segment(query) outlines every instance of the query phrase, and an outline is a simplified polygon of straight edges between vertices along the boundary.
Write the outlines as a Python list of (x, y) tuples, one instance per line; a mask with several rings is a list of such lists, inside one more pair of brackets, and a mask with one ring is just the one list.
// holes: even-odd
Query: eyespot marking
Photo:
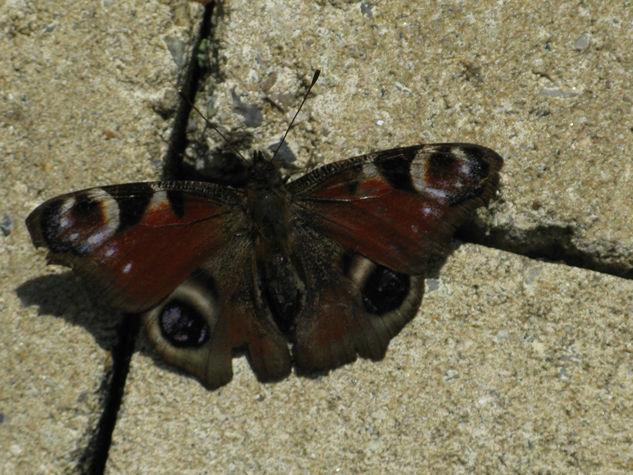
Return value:
[(424, 191), (431, 196), (436, 199), (442, 201), (446, 200), (450, 197), (446, 190), (439, 189), (430, 187), (427, 187)]
[(374, 177), (378, 175), (378, 171), (374, 163), (370, 162), (364, 162), (362, 168), (362, 172), (365, 177)]
[(415, 190), (419, 193), (423, 193), (426, 187), (427, 160), (423, 156), (418, 158), (414, 158), (411, 163), (410, 168), (412, 183)]
[(148, 204), (147, 208), (147, 212), (153, 212), (165, 206), (169, 206), (169, 202), (166, 191), (157, 191), (153, 193), (153, 194)]

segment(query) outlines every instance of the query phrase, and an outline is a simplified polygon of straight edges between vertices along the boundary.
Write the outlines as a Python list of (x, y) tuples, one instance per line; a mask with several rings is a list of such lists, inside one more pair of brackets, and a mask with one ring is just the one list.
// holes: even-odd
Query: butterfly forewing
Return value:
[(296, 214), (317, 230), (343, 246), (391, 269), (408, 274), (419, 274), (424, 271), (430, 259), (442, 254), (455, 229), (472, 210), (486, 203), (496, 189), (502, 159), (493, 151), (484, 147), (468, 144), (431, 144), (395, 149), (362, 156), (323, 167), (291, 183), (290, 187), (296, 198)]
[(206, 183), (186, 182), (157, 182), (117, 185), (89, 189), (53, 198), (35, 209), (27, 219), (27, 226), (35, 245), (49, 248), (49, 261), (71, 267), (95, 287), (103, 301), (123, 311), (136, 312), (151, 308), (172, 291), (208, 257), (218, 252), (228, 244), (244, 216), (235, 211), (241, 197), (225, 188)]

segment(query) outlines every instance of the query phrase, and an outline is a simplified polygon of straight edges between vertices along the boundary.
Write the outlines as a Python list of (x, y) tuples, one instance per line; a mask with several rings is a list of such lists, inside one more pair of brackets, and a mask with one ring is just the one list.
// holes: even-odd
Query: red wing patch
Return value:
[(396, 271), (408, 274), (418, 274), (423, 272), (428, 261), (442, 252), (455, 229), (472, 210), (486, 203), (496, 188), (502, 159), (490, 149), (467, 144), (438, 144), (412, 147), (382, 152), (330, 165), (291, 184), (296, 186), (298, 213), (318, 231), (339, 243), (345, 248), (359, 253), (378, 263)]
[(36, 209), (27, 219), (27, 225), (35, 245), (49, 247), (49, 258), (51, 262), (70, 266), (95, 286), (108, 303), (124, 311), (137, 312), (154, 306), (177, 286), (212, 253), (226, 244), (238, 215), (233, 215), (231, 206), (207, 197), (214, 185), (204, 184), (195, 185), (183, 182), (178, 187), (162, 185), (158, 183), (132, 184), (95, 188), (53, 198)]

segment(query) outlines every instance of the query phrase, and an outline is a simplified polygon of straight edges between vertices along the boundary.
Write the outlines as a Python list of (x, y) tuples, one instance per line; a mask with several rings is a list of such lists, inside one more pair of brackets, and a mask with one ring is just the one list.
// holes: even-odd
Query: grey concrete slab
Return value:
[[(260, 107), (264, 118), (255, 135), (262, 145), (278, 138), (295, 108), (301, 91), (296, 84), (300, 78), (309, 78), (316, 67), (324, 71), (302, 116), (305, 124), (296, 127), (288, 142), (299, 158), (312, 158), (318, 163), (370, 151), (423, 142), (469, 141), (486, 145), (498, 151), (506, 160), (500, 201), (494, 212), (495, 237), (503, 244), (517, 250), (557, 245), (586, 253), (594, 261), (633, 272), (633, 213), (629, 190), (633, 188), (633, 84), (630, 79), (633, 60), (632, 11), (621, 2), (509, 2), (319, 2), (269, 1), (225, 1), (218, 34), (220, 68), (223, 81), (213, 87), (211, 114), (218, 123), (230, 127), (244, 127), (245, 119), (233, 111), (232, 90), (245, 102)], [(287, 109), (282, 115), (270, 100)]]
[(401, 472), (416, 473), (472, 471), (481, 472), (625, 472), (633, 469), (630, 428), (633, 423), (633, 359), (631, 355), (633, 298), (632, 281), (554, 264), (548, 264), (473, 245), (464, 245), (450, 258), (437, 279), (427, 282), (427, 294), (418, 315), (392, 342), (385, 359), (378, 363), (359, 361), (317, 379), (297, 378), (294, 374), (281, 383), (259, 384), (244, 359), (237, 360), (235, 376), (231, 384), (209, 393), (194, 380), (159, 367), (146, 353), (134, 359), (121, 418), (115, 431), (109, 466), (110, 472), (147, 472), (158, 467), (166, 472), (187, 469), (194, 473), (257, 472)]
[(13, 1), (0, 6), (0, 74), (2, 89), (0, 104), (0, 187), (2, 191), (0, 249), (0, 387), (0, 473), (58, 473), (74, 470), (101, 412), (100, 384), (111, 363), (108, 351), (118, 316), (93, 305), (77, 281), (60, 268), (47, 267), (42, 253), (33, 249), (24, 224), (25, 217), (37, 205), (58, 194), (101, 184), (158, 178), (169, 122), (154, 111), (173, 97), (179, 69), (165, 41), (187, 45), (202, 8), (183, 2), (31, 2)]
[[(384, 361), (376, 364), (361, 361), (316, 380), (293, 377), (274, 385), (259, 385), (245, 361), (237, 359), (235, 380), (217, 392), (208, 392), (191, 379), (156, 362), (142, 342), (133, 364), (108, 466), (109, 472), (161, 470), (221, 471), (326, 469), (387, 471), (404, 470), (631, 471), (631, 383), (631, 281), (465, 245), (448, 261), (439, 278), (431, 281), (419, 316), (394, 340)], [(287, 142), (300, 163), (321, 163), (381, 149), (424, 142), (471, 141), (492, 147), (505, 157), (500, 196), (484, 219), (511, 239), (549, 239), (568, 230), (570, 245), (622, 268), (631, 268), (631, 142), (631, 11), (617, 2), (471, 2), (226, 1), (217, 17), (218, 76), (211, 79), (204, 109), (222, 128), (251, 131), (255, 146), (264, 147), (278, 140), (302, 95), (298, 83), (320, 67), (324, 72)], [(169, 123), (154, 111), (170, 107), (181, 48), (190, 36), (193, 3), (137, 2), (40, 2), (37, 6), (14, 0), (0, 9), (0, 50), (12, 52), (2, 64), (1, 189), (10, 191), (0, 211), (14, 223), (8, 236), (0, 235), (1, 288), (0, 313), (5, 329), (1, 338), (0, 450), (8, 454), (1, 470), (58, 471), (71, 468), (99, 411), (98, 384), (109, 362), (106, 348), (113, 316), (93, 307), (71, 279), (31, 281), (54, 272), (30, 246), (22, 218), (46, 197), (86, 186), (157, 178)], [(235, 111), (235, 96), (262, 114), (261, 124), (247, 129), (245, 116)]]
[[(316, 380), (293, 377), (274, 385), (258, 384), (244, 360), (236, 360), (234, 381), (217, 392), (207, 393), (194, 381), (157, 368), (145, 352), (134, 362), (122, 419), (116, 429), (109, 468), (143, 471), (157, 464), (169, 470), (186, 467), (194, 471), (450, 471), (625, 471), (633, 469), (627, 428), (631, 422), (630, 392), (632, 369), (630, 350), (631, 281), (560, 265), (548, 264), (474, 246), (464, 246), (448, 261), (439, 278), (431, 280), (419, 316), (393, 341), (385, 361), (375, 364), (361, 361)], [(265, 148), (278, 140), (299, 102), (303, 88), (316, 67), (323, 73), (287, 142), (300, 163), (323, 163), (371, 151), (424, 142), (469, 141), (491, 146), (506, 158), (500, 197), (483, 219), (518, 242), (527, 235), (545, 240), (571, 227), (573, 245), (626, 267), (630, 261), (630, 224), (626, 218), (631, 206), (620, 191), (631, 184), (626, 171), (632, 140), (622, 99), (630, 94), (625, 58), (630, 56), (627, 11), (613, 6), (564, 4), (554, 13), (546, 3), (455, 2), (411, 7), (411, 2), (295, 2), (234, 2), (224, 2), (217, 33), (220, 80), (209, 82), (207, 99), (199, 102), (215, 123), (230, 131), (249, 131), (255, 147)]]

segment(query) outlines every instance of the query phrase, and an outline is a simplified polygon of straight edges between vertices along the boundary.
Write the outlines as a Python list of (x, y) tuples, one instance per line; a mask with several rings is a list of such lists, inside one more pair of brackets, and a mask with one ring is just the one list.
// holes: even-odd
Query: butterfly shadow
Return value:
[[(100, 305), (98, 295), (89, 287), (85, 286), (73, 272), (64, 273), (39, 277), (26, 281), (14, 290), (24, 307), (37, 306), (38, 317), (47, 316), (52, 316), (63, 319), (70, 325), (82, 327), (91, 334), (95, 342), (101, 349), (112, 352), (115, 359), (117, 358), (116, 352), (121, 350), (119, 343), (123, 336), (120, 332), (125, 319), (140, 318), (134, 314), (126, 314), (104, 305)], [(158, 368), (185, 376), (191, 376), (166, 362), (154, 348), (143, 332), (137, 332), (136, 342), (134, 351), (150, 357)], [(239, 352), (234, 356), (239, 356), (243, 353)]]
[(29, 280), (16, 288), (16, 293), (24, 307), (36, 305), (38, 309), (38, 316), (52, 315), (64, 319), (71, 325), (84, 327), (93, 337), (96, 343), (102, 348), (109, 351), (113, 348), (117, 340), (117, 328), (124, 315), (108, 307), (96, 304), (97, 300), (75, 275), (71, 272), (39, 277)]

